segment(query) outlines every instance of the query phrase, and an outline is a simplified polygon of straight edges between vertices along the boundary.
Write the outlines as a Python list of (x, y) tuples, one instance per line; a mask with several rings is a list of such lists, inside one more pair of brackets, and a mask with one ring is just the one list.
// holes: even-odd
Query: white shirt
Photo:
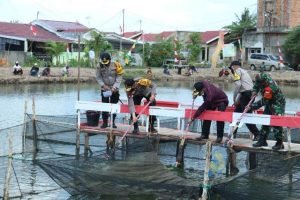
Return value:
[(19, 65), (14, 65), (13, 68), (13, 70), (17, 70), (17, 71), (21, 70), (22, 67)]
[(92, 50), (90, 50), (89, 53), (89, 57), (90, 59), (94, 59), (95, 57), (95, 52)]

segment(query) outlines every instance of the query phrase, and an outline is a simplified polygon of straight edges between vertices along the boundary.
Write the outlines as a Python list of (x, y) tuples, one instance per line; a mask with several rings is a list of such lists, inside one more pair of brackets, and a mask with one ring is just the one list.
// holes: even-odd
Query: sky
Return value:
[(240, 16), (244, 9), (248, 8), (252, 14), (256, 14), (257, 10), (257, 0), (148, 0), (78, 0), (0, 0), (0, 21), (7, 22), (16, 21), (20, 23), (29, 23), (36, 19), (76, 22), (77, 21), (86, 26), (92, 28), (96, 28), (101, 31), (121, 33), (120, 27), (123, 27), (123, 17), (124, 19), (124, 31), (129, 32), (142, 30), (146, 33), (159, 33), (163, 31), (194, 31), (199, 32), (213, 30), (218, 30), (236, 20), (236, 15)]

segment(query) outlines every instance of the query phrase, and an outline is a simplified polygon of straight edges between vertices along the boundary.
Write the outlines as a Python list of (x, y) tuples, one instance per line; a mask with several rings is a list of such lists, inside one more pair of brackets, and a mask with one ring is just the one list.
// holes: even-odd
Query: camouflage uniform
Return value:
[[(274, 115), (284, 115), (285, 111), (285, 98), (277, 84), (271, 77), (269, 74), (262, 72), (256, 76), (255, 81), (253, 88), (253, 93), (256, 94), (259, 92), (262, 94), (262, 99), (252, 104), (252, 108), (254, 109), (258, 109), (263, 106), (265, 106), (265, 108), (263, 114)], [(267, 146), (266, 140), (270, 131), (271, 127), (266, 125), (261, 126), (260, 135), (260, 140), (255, 144), (252, 146)], [(283, 137), (283, 128), (281, 127), (275, 126), (277, 127), (273, 127), (274, 135), (278, 143), (282, 145)], [(268, 97), (267, 93), (270, 92), (272, 96)], [(261, 145), (263, 143), (266, 145)], [(276, 145), (272, 148), (274, 149)]]

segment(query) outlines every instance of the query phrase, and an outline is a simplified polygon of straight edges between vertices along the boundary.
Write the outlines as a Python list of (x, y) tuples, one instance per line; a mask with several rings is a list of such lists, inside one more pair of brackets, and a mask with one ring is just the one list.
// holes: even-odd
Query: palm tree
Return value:
[(242, 13), (240, 17), (236, 14), (237, 21), (231, 23), (233, 24), (223, 27), (226, 29), (230, 32), (229, 40), (230, 39), (240, 39), (242, 36), (245, 30), (255, 28), (256, 26), (256, 15), (251, 15), (249, 9), (247, 8), (245, 8), (243, 13)]
[(59, 56), (64, 52), (66, 48), (66, 44), (65, 43), (49, 41), (48, 43), (47, 41), (45, 48), (47, 52), (47, 53), (56, 58), (56, 64), (57, 66), (59, 62), (60, 64), (60, 60)]

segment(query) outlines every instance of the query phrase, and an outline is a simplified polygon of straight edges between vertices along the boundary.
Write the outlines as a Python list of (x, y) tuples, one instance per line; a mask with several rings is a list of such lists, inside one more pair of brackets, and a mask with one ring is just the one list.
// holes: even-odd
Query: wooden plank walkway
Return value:
[[(200, 141), (196, 139), (201, 135), (200, 133), (188, 132), (175, 129), (167, 128), (160, 127), (158, 134), (148, 133), (144, 130), (146, 130), (144, 126), (139, 126), (140, 134), (131, 134), (133, 127), (128, 132), (125, 137), (136, 138), (144, 138), (148, 137), (152, 138), (158, 136), (160, 140), (166, 141), (176, 141), (182, 139), (183, 135), (186, 139), (186, 142), (196, 144), (202, 145), (206, 144), (207, 140), (202, 140)], [(276, 141), (268, 140), (268, 147), (252, 147), (253, 141), (249, 139), (243, 138), (235, 138), (232, 148), (237, 151), (242, 151), (262, 153), (274, 153), (271, 147), (275, 144)], [(117, 136), (122, 137), (129, 127), (129, 125), (123, 124), (117, 124), (118, 128), (114, 129), (108, 128), (102, 129), (98, 126), (96, 127), (88, 126), (83, 123), (80, 128), (80, 132), (84, 133), (97, 134), (101, 134), (106, 135), (112, 131), (112, 134)], [(282, 153), (289, 153), (293, 155), (300, 154), (300, 144), (291, 143), (290, 151), (288, 151), (288, 143), (284, 142), (285, 149), (277, 151), (275, 152)], [(225, 141), (227, 138), (225, 135), (221, 144), (215, 143), (216, 137), (215, 135), (210, 135), (209, 137), (212, 142), (212, 145), (219, 146), (224, 146)]]

